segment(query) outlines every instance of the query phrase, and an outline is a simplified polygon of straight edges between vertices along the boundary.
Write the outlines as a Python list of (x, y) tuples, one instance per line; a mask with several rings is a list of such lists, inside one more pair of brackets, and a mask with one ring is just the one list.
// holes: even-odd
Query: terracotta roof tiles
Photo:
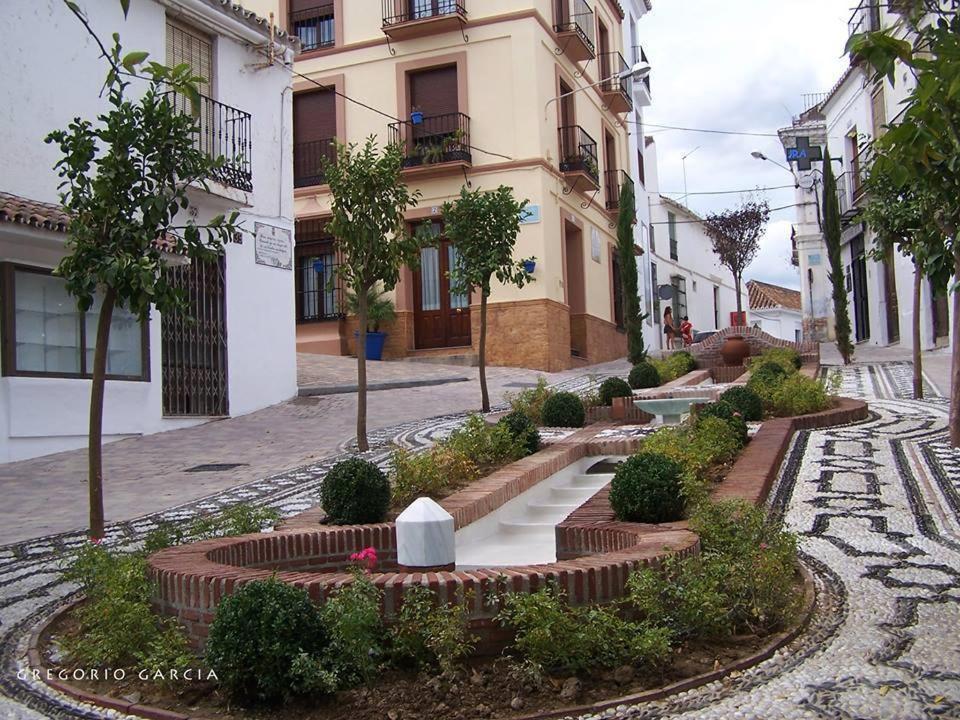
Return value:
[(0, 222), (8, 222), (26, 225), (36, 228), (49, 230), (57, 232), (65, 232), (70, 218), (59, 205), (37, 201), (9, 193), (0, 192)]
[(747, 282), (750, 309), (780, 308), (801, 311), (801, 295), (799, 291), (754, 280)]

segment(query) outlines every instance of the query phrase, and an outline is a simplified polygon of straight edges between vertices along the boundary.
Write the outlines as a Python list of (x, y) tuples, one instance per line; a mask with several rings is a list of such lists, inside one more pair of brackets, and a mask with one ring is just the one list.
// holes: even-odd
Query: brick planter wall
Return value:
[(724, 365), (719, 352), (727, 337), (734, 335), (741, 335), (750, 347), (751, 356), (759, 355), (765, 350), (772, 348), (791, 348), (797, 350), (804, 362), (819, 364), (819, 346), (815, 343), (797, 343), (776, 338), (755, 327), (733, 327), (725, 328), (701, 343), (697, 343), (686, 348), (696, 359), (700, 368), (710, 368)]

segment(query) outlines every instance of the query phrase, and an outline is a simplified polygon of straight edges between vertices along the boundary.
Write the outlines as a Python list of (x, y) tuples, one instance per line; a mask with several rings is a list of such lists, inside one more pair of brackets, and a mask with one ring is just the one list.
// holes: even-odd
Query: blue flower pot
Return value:
[[(366, 335), (366, 359), (379, 361), (382, 360), (382, 354), (387, 334), (382, 332), (370, 332), (368, 331)], [(354, 331), (355, 338), (359, 340), (359, 331)]]
[(536, 265), (535, 261), (531, 260), (526, 260), (523, 264), (524, 269), (527, 273), (532, 274), (535, 270)]
[(418, 111), (413, 111), (410, 116), (412, 125), (419, 125), (423, 123), (424, 116), (422, 112)]

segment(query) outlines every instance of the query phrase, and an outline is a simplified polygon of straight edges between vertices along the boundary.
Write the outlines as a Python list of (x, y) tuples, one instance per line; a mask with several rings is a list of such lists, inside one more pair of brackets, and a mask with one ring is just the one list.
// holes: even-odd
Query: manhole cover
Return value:
[(222, 464), (202, 464), (189, 468), (184, 472), (222, 472), (231, 470), (239, 467), (248, 466), (246, 463), (224, 463)]

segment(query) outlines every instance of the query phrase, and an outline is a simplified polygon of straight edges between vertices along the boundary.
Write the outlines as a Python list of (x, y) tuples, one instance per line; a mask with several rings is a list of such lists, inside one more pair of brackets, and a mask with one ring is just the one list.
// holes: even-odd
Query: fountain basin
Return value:
[(634, 400), (634, 406), (643, 411), (656, 416), (658, 425), (675, 425), (680, 423), (684, 414), (689, 412), (692, 405), (697, 404), (705, 404), (711, 402), (710, 398), (702, 397), (677, 397), (679, 398), (647, 399)]

